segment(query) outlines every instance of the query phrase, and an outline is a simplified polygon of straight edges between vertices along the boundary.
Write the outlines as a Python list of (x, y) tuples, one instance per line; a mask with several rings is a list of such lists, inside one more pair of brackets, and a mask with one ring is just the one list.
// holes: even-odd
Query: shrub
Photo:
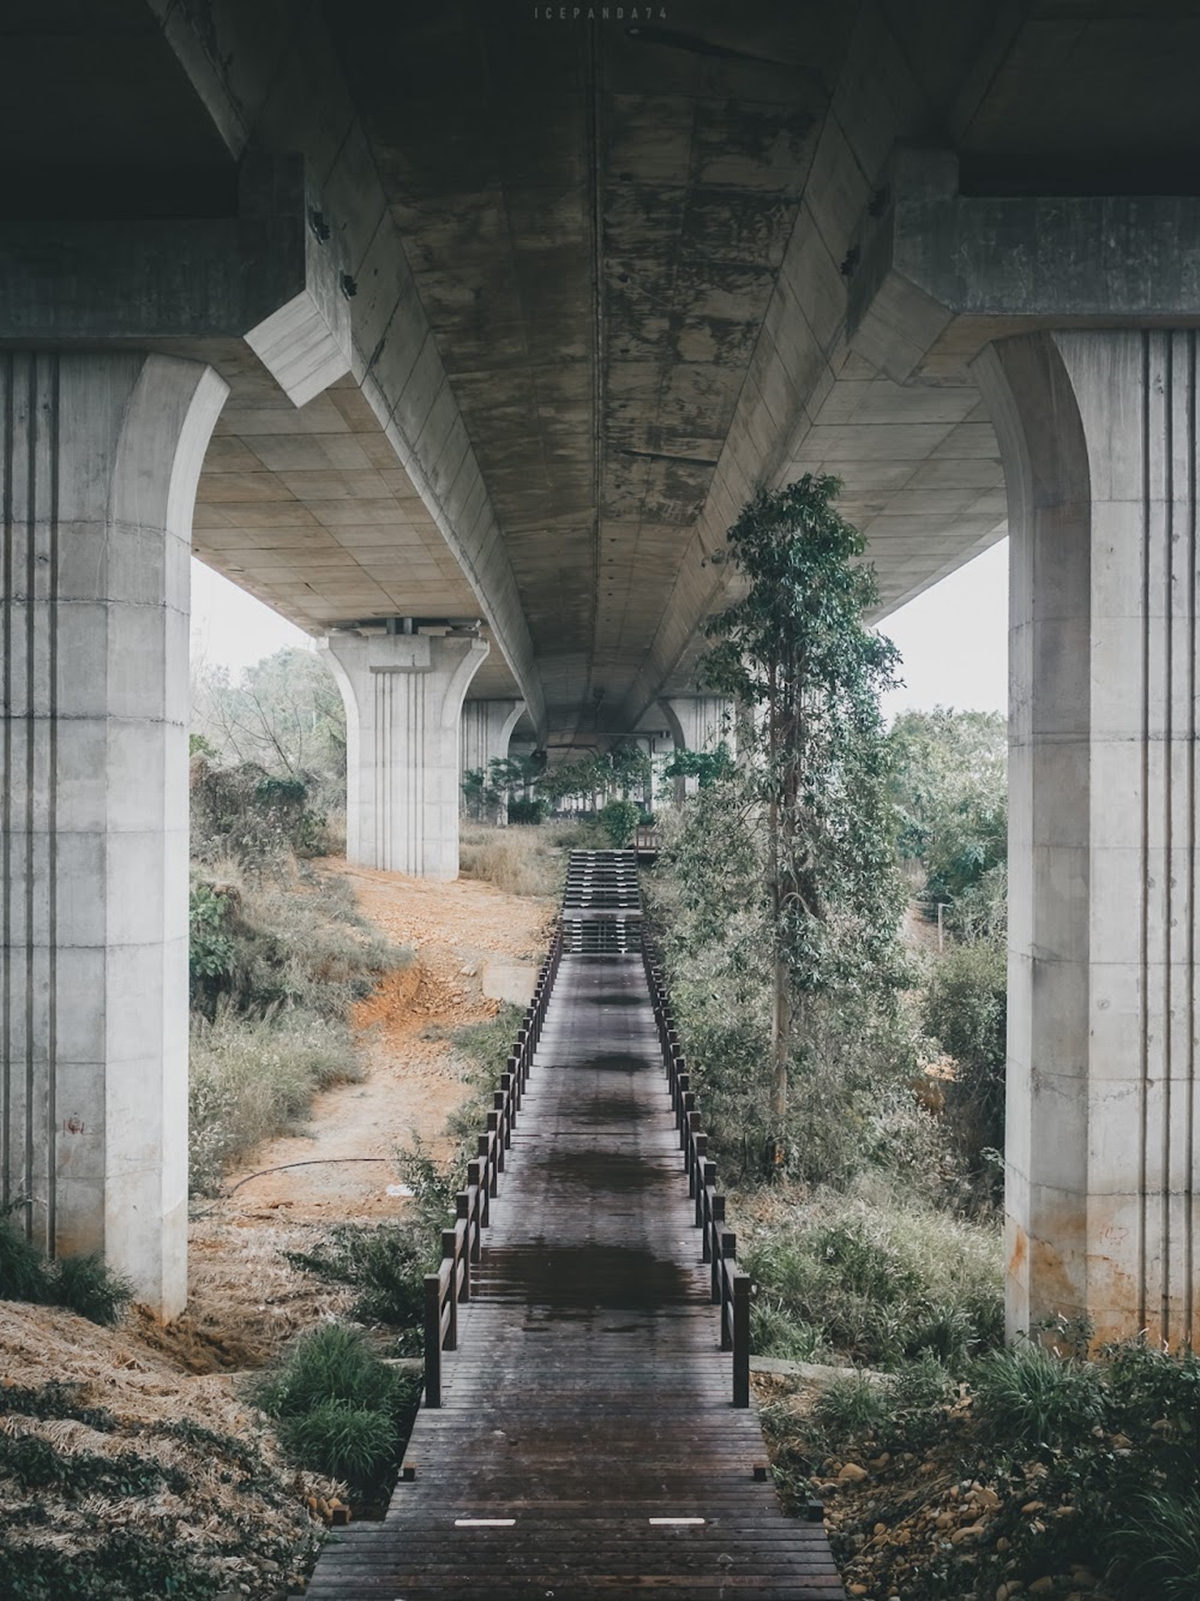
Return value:
[(13, 1224), (9, 1212), (0, 1212), (0, 1299), (38, 1303), (44, 1302), (47, 1298), (46, 1262), (38, 1250)]
[(332, 1399), (319, 1403), (305, 1413), (283, 1417), (278, 1424), (279, 1439), (290, 1457), (312, 1470), (362, 1485), (378, 1480), (398, 1466), (399, 1441), (396, 1426), (390, 1414)]
[(49, 1260), (13, 1226), (10, 1217), (0, 1212), (0, 1300), (13, 1300), (64, 1307), (98, 1324), (114, 1324), (132, 1298), (132, 1286), (106, 1266), (98, 1253)]
[(893, 1410), (888, 1393), (880, 1384), (859, 1374), (835, 1379), (818, 1397), (813, 1408), (814, 1419), (831, 1437), (842, 1440), (854, 1433), (873, 1431), (883, 1426), (891, 1419)]
[(621, 849), (629, 845), (641, 819), (642, 809), (638, 804), (628, 800), (609, 801), (597, 814), (597, 821), (612, 848)]
[(97, 1254), (63, 1257), (54, 1262), (50, 1271), (50, 1300), (71, 1310), (97, 1324), (110, 1325), (117, 1321), (132, 1298), (133, 1290), (130, 1284), (107, 1267)]
[[(1007, 957), (1003, 938), (990, 938), (952, 947), (934, 966), (922, 1008), (923, 1024), (957, 1064), (956, 1079), (947, 1087), (950, 1119), (967, 1162), (977, 1175), (986, 1170), (982, 1153), (1003, 1148), (1006, 1042)], [(990, 1181), (998, 1187), (1000, 1175), (992, 1168)]]
[(1104, 1417), (1104, 1390), (1097, 1366), (1074, 1358), (1062, 1358), (1030, 1341), (1022, 1341), (1009, 1348), (989, 1352), (979, 1361), (972, 1376), (976, 1415), (989, 1436), (1019, 1450), (1061, 1447), (1085, 1437)]
[(1170, 1601), (1195, 1601), (1200, 1577), (1200, 1494), (1178, 1494), (1166, 1489), (1154, 1489), (1138, 1494), (1126, 1511), (1114, 1535), (1114, 1543), (1127, 1567), (1129, 1581), (1141, 1587), (1135, 1593)]
[(754, 1228), (742, 1254), (757, 1287), (753, 1327), (759, 1354), (791, 1356), (794, 1329), (799, 1343), (835, 1353), (838, 1358), (890, 1369), (927, 1354), (961, 1374), (970, 1357), (1004, 1339), (1000, 1241), (995, 1227), (957, 1220), (933, 1207), (886, 1197), (877, 1201), (822, 1192), (785, 1217)]
[(523, 798), (514, 796), (509, 798), (507, 805), (507, 818), (510, 825), (541, 825), (550, 814), (550, 802), (544, 797)]
[(253, 1389), (254, 1401), (272, 1416), (278, 1418), (300, 1416), (325, 1401), (336, 1400), (361, 1409), (390, 1412), (398, 1397), (398, 1376), (371, 1351), (362, 1334), (332, 1322), (305, 1333), (295, 1342), (283, 1364), (260, 1378)]
[(298, 1465), (345, 1478), (361, 1490), (377, 1490), (398, 1463), (416, 1404), (420, 1383), (417, 1375), (390, 1368), (371, 1351), (360, 1333), (328, 1323), (300, 1337), (281, 1366), (259, 1378), (251, 1391), (257, 1404), (277, 1420), (281, 1443)]
[[(355, 1318), (392, 1325), (403, 1331), (400, 1343), (403, 1349), (419, 1352), (424, 1312), (423, 1277), (436, 1266), (436, 1256), (421, 1230), (405, 1224), (358, 1225), (345, 1224), (335, 1227), (311, 1252), (284, 1252), (288, 1261), (329, 1281), (350, 1285), (360, 1292), (352, 1310)], [(447, 1212), (441, 1209), (439, 1228), (445, 1224)]]

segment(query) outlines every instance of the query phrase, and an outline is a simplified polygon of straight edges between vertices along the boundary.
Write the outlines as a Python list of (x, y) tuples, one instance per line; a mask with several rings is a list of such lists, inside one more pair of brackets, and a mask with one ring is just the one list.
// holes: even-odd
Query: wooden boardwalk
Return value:
[(307, 1593), (311, 1601), (415, 1601), (419, 1598), (624, 1598), (662, 1592), (691, 1597), (840, 1601), (843, 1593), (822, 1526), (784, 1518), (763, 1467), (767, 1459), (755, 1411), (732, 1407), (730, 1357), (718, 1349), (718, 1320), (690, 1201), (641, 957), (619, 954), (563, 957), (484, 1242), (474, 1297), (458, 1309), (458, 1349), (444, 1358), (441, 1409), (421, 1409), (385, 1522), (350, 1526), (322, 1555)]

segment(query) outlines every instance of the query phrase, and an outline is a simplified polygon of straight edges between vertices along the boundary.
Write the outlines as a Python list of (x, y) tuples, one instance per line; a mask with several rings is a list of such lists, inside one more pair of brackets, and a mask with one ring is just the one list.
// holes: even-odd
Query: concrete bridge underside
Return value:
[(1008, 1189), (1010, 1323), (1086, 1312), (1099, 1329), (1191, 1340), (1196, 1319), (1196, 328), (1200, 321), (1200, 114), (1194, 94), (1200, 10), (1188, 6), (969, 0), (692, 0), (687, 7), (414, 5), (391, 0), (43, 0), (6, 15), (0, 239), (0, 396), (3, 485), (3, 1200), (25, 1197), (29, 1232), (52, 1249), (102, 1248), (164, 1315), (185, 1300), (187, 554), (197, 554), (325, 641), (349, 711), (354, 850), (374, 864), (445, 877), (457, 870), (457, 766), (501, 753), (514, 729), (553, 750), (652, 727), (705, 725), (695, 669), (701, 626), (726, 593), (712, 554), (754, 490), (820, 468), (845, 480), (844, 509), (867, 533), (886, 613), (1012, 532), (1012, 859)]

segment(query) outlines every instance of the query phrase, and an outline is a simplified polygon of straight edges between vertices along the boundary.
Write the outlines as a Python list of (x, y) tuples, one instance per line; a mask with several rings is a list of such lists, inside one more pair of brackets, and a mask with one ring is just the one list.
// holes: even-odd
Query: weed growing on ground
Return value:
[(122, 1277), (107, 1267), (97, 1253), (49, 1261), (13, 1224), (10, 1216), (0, 1211), (0, 1300), (12, 1300), (64, 1307), (98, 1324), (116, 1323), (132, 1297), (132, 1288)]
[(460, 871), (463, 876), (483, 880), (510, 894), (534, 897), (559, 897), (565, 880), (566, 856), (554, 825), (511, 825), (504, 827), (463, 823), (460, 829)]
[(193, 1194), (215, 1193), (226, 1168), (262, 1140), (294, 1131), (302, 1124), (315, 1093), (338, 1083), (360, 1081), (364, 1072), (347, 1025), (300, 1010), (287, 1010), (259, 1019), (240, 1017), (224, 1006), (211, 1021), (192, 1015), (189, 1087), (190, 1188)]
[(755, 1285), (751, 1338), (758, 1354), (813, 1360), (830, 1359), (890, 1369), (927, 1353), (956, 1373), (963, 1373), (971, 1357), (1000, 1343), (1003, 1337), (1000, 1240), (994, 1226), (956, 1219), (937, 1208), (884, 1195), (874, 1199), (823, 1191), (753, 1227), (742, 1255)]
[(1033, 1589), (1052, 1595), (1104, 1596), (1110, 1601), (1195, 1600), (1200, 1569), (1200, 1454), (1196, 1453), (1200, 1361), (1190, 1353), (1171, 1355), (1138, 1341), (1107, 1347), (1092, 1361), (1025, 1341), (988, 1353), (972, 1366), (970, 1379), (958, 1383), (929, 1355), (882, 1381), (840, 1380), (803, 1415), (786, 1398), (762, 1408), (780, 1488), (794, 1505), (816, 1490), (825, 1499), (834, 1551), (846, 1581), (873, 1595), (903, 1594), (905, 1601), (946, 1601), (946, 1597), (1014, 1595)]
[(404, 1354), (420, 1353), (424, 1312), (423, 1275), (435, 1268), (437, 1259), (428, 1231), (415, 1223), (368, 1225), (338, 1224), (309, 1252), (284, 1251), (285, 1258), (293, 1265), (328, 1281), (350, 1285), (359, 1292), (351, 1310), (357, 1320), (386, 1324), (398, 1330), (397, 1348)]
[(1065, 1359), (1031, 1341), (1023, 1340), (1011, 1347), (989, 1352), (976, 1364), (972, 1374), (975, 1416), (981, 1430), (995, 1442), (1019, 1450), (1064, 1449), (1102, 1422), (1106, 1402), (1099, 1368), (1085, 1360)]
[(254, 1401), (276, 1420), (281, 1443), (298, 1465), (348, 1480), (361, 1494), (378, 1495), (398, 1465), (415, 1410), (420, 1384), (418, 1375), (389, 1367), (372, 1351), (361, 1334), (331, 1322), (309, 1332), (296, 1341), (282, 1364), (259, 1377), (251, 1389)]

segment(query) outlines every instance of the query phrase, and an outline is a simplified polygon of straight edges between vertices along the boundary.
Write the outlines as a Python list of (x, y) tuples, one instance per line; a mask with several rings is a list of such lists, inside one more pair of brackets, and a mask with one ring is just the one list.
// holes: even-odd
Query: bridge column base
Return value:
[(3, 811), (0, 1135), (3, 1203), (22, 1202), (15, 1219), (41, 1248), (60, 1256), (96, 1250), (133, 1284), (138, 1301), (167, 1318), (186, 1303), (189, 563), (192, 508), (203, 455), (227, 389), (210, 367), (155, 355), (23, 352), (0, 354), (0, 493), (5, 527), (0, 614), (0, 669), (4, 677), (0, 780)]
[(339, 684), (347, 710), (347, 856), (356, 864), (435, 879), (454, 880), (458, 873), (460, 714), (466, 690), (488, 652), (487, 642), (465, 635), (391, 634), (365, 637), (347, 632), (326, 639), (329, 664)]
[(1175, 1346), (1194, 1340), (1197, 1322), (1198, 1157), (1197, 842), (1197, 416), (1195, 331), (1038, 332), (996, 342), (974, 366), (997, 430), (1007, 476), (1012, 547), (1008, 1097), (1007, 1124), (1007, 1309), (1010, 1332), (1059, 1315), (1087, 1319), (1099, 1340), (1148, 1333)]

